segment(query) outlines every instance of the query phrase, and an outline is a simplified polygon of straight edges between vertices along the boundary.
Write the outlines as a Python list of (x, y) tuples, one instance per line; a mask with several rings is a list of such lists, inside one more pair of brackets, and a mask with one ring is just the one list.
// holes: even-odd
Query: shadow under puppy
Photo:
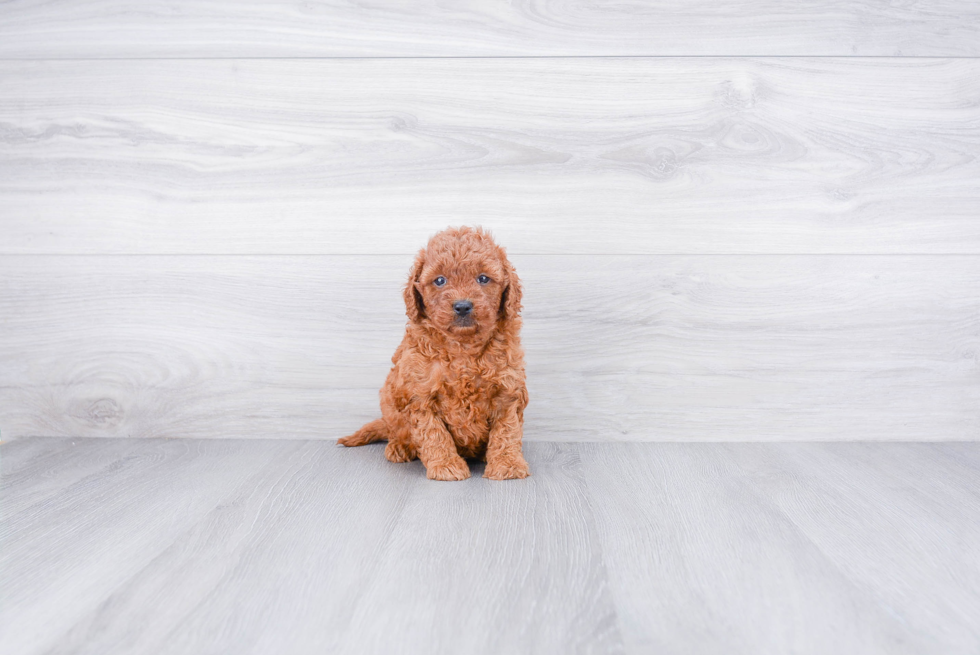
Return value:
[(338, 440), (341, 445), (356, 446), (387, 439), (385, 455), (391, 462), (405, 462), (420, 458), (431, 480), (463, 480), (471, 475), (464, 457), (486, 459), (484, 477), (501, 480), (527, 477), (530, 471), (522, 453), (523, 412), (528, 402), (520, 330), (521, 288), (518, 276), (503, 250), (482, 228), (450, 228), (433, 236), (417, 256), (403, 294), (409, 320), (404, 338), (392, 357), (393, 366), (380, 393), (382, 417), (366, 424), (352, 435)]

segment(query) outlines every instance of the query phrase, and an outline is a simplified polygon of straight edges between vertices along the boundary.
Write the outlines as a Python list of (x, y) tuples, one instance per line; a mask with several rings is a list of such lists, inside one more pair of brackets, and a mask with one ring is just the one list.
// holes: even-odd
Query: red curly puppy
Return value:
[(530, 471), (522, 453), (523, 412), (528, 402), (522, 348), (519, 340), (521, 299), (520, 282), (504, 251), (482, 228), (450, 228), (433, 236), (414, 262), (403, 296), (409, 321), (403, 340), (392, 357), (393, 366), (380, 393), (382, 416), (337, 443), (352, 447), (387, 439), (386, 458), (393, 462), (406, 462), (419, 457), (426, 468), (429, 480), (463, 480), (471, 475), (464, 457), (486, 459), (484, 477), (501, 480), (527, 477)]

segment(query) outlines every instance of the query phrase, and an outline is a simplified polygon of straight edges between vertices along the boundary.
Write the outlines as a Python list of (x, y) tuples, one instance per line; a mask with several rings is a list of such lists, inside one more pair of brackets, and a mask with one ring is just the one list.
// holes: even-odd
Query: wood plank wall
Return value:
[(0, 431), (4, 440), (25, 435), (336, 438), (377, 414), (377, 393), (405, 321), (399, 293), (414, 253), (432, 233), (448, 225), (481, 224), (506, 245), (525, 282), (525, 331), (530, 395), (525, 435), (528, 440), (974, 440), (980, 433), (980, 7), (968, 0), (896, 5), (873, 2), (482, 2), (436, 3), (22, 2), (0, 4)]

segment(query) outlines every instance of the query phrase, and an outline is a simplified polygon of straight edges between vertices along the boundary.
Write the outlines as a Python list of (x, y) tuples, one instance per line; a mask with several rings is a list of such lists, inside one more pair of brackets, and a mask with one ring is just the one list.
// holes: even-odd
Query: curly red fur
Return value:
[[(337, 442), (350, 447), (387, 439), (385, 456), (394, 463), (420, 458), (430, 479), (459, 480), (470, 477), (465, 457), (486, 460), (485, 477), (495, 479), (523, 478), (530, 474), (521, 450), (524, 410), (527, 404), (523, 351), (519, 339), (522, 290), (518, 276), (503, 250), (482, 228), (450, 228), (433, 236), (416, 257), (403, 293), (409, 322), (403, 339), (392, 358), (393, 366), (380, 393), (382, 416)], [(471, 318), (459, 315), (452, 306), (463, 299), (472, 302)], [(435, 283), (445, 277), (441, 287)]]

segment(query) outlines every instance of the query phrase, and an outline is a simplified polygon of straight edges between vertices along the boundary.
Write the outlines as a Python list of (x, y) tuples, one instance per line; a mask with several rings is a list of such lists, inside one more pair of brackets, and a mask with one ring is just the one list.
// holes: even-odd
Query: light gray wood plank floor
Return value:
[(419, 462), (396, 466), (384, 460), (381, 446), (347, 450), (326, 442), (294, 440), (26, 439), (0, 445), (0, 591), (0, 632), (4, 652), (19, 653), (445, 653), (829, 653), (976, 653), (980, 638), (980, 443), (526, 444), (532, 478), (498, 484), (476, 477), (460, 483), (428, 482)]
[(235, 3), (219, 0), (91, 0), (53, 3), (33, 0), (0, 3), (0, 58), (88, 57), (268, 57), (365, 56), (716, 55), (975, 56), (980, 54), (980, 11), (972, 0), (934, 0), (928, 3), (818, 0), (728, 0), (724, 3), (660, 0), (656, 2), (471, 0), (445, 3), (392, 0), (365, 2), (290, 2), (263, 0)]

